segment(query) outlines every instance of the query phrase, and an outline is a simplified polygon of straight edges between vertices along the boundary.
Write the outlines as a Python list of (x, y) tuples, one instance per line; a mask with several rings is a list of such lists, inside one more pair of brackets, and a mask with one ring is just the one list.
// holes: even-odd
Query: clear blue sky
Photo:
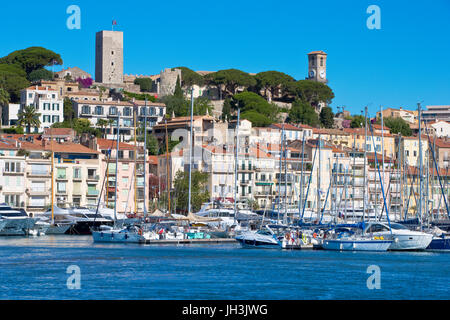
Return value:
[[(373, 115), (380, 106), (415, 108), (418, 101), (423, 101), (423, 105), (450, 104), (450, 0), (419, 1), (371, 0), (328, 0), (314, 1), (292, 0), (188, 1), (171, 0), (159, 1), (59, 1), (48, 1), (3, 1), (0, 13), (1, 34), (0, 57), (14, 50), (35, 46), (42, 46), (61, 54), (65, 67), (78, 66), (95, 76), (95, 31), (111, 29), (111, 22), (114, 18), (119, 23), (115, 28), (124, 32), (124, 74), (155, 74), (168, 67), (185, 66), (195, 70), (214, 70), (236, 68), (249, 72), (272, 70), (282, 71), (298, 79), (304, 79), (307, 74), (307, 53), (314, 50), (325, 50), (328, 54), (327, 78), (336, 96), (332, 104), (333, 110), (342, 105), (353, 113), (359, 114), (365, 104), (370, 104), (369, 111)], [(81, 30), (70, 30), (66, 28), (67, 6), (77, 4), (81, 10)], [(377, 4), (381, 10), (381, 30), (369, 30), (366, 26), (367, 6)]]

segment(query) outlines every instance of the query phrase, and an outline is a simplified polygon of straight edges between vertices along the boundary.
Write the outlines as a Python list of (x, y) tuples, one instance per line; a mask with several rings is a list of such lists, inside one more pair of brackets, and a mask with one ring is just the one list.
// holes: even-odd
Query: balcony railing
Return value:
[(88, 190), (86, 195), (89, 196), (97, 196), (99, 195), (99, 191), (97, 190)]
[(87, 180), (93, 180), (98, 181), (100, 177), (98, 176), (100, 175), (88, 175)]

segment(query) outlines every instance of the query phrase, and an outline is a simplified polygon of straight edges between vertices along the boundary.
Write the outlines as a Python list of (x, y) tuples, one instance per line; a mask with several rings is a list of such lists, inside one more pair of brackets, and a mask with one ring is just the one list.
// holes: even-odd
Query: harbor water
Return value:
[[(290, 251), (263, 249), (243, 249), (237, 244), (159, 245), (109, 244), (94, 244), (91, 236), (44, 236), (35, 238), (7, 237), (0, 238), (0, 299), (277, 299), (450, 299), (450, 254), (427, 252), (388, 252), (378, 253), (356, 252), (338, 252), (318, 250)], [(377, 266), (379, 270), (379, 289), (368, 286), (369, 278), (375, 275), (368, 271), (369, 266)], [(79, 289), (69, 289), (67, 283), (74, 267), (79, 269)]]

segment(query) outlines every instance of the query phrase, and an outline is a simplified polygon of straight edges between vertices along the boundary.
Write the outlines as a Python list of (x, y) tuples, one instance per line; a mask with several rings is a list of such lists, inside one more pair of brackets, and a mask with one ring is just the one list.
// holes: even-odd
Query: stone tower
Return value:
[(95, 77), (95, 81), (100, 83), (119, 84), (123, 83), (123, 32), (119, 31), (100, 31), (96, 33), (96, 56)]
[(327, 54), (323, 51), (315, 51), (308, 53), (308, 75), (307, 79), (310, 80), (319, 81), (317, 82), (327, 83), (326, 72), (326, 66)]
[(182, 79), (181, 78), (181, 69), (176, 69), (166, 68), (166, 69), (160, 72), (159, 85), (158, 90), (158, 94), (162, 97), (164, 96), (173, 94), (175, 90), (177, 80), (178, 76), (181, 84)]

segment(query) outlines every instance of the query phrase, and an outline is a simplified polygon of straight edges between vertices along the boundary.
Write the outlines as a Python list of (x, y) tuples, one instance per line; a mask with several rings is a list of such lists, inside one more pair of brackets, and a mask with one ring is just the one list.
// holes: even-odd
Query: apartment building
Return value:
[(25, 156), (18, 153), (19, 148), (16, 140), (2, 138), (0, 141), (0, 203), (4, 203), (17, 208), (25, 208), (25, 171), (26, 167)]
[(44, 87), (35, 85), (37, 86), (32, 86), (25, 89), (21, 90), (20, 112), (27, 106), (31, 106), (35, 107), (37, 113), (39, 113), (40, 126), (33, 128), (35, 133), (42, 132), (46, 128), (50, 127), (52, 124), (63, 121), (63, 101), (59, 93), (55, 90), (48, 87)]
[[(166, 112), (165, 104), (161, 103), (140, 101), (107, 101), (85, 100), (72, 100), (75, 113), (75, 117), (79, 118), (88, 119), (93, 127), (98, 128), (102, 131), (106, 139), (114, 140), (117, 133), (117, 122), (119, 112), (120, 116), (119, 128), (121, 137), (127, 142), (131, 140), (134, 136), (134, 127), (141, 127), (147, 117), (147, 131), (150, 132), (157, 123), (161, 122)], [(100, 119), (110, 121), (106, 127), (98, 124)], [(147, 104), (147, 111), (144, 109)], [(136, 124), (134, 118), (134, 117), (136, 117)]]

